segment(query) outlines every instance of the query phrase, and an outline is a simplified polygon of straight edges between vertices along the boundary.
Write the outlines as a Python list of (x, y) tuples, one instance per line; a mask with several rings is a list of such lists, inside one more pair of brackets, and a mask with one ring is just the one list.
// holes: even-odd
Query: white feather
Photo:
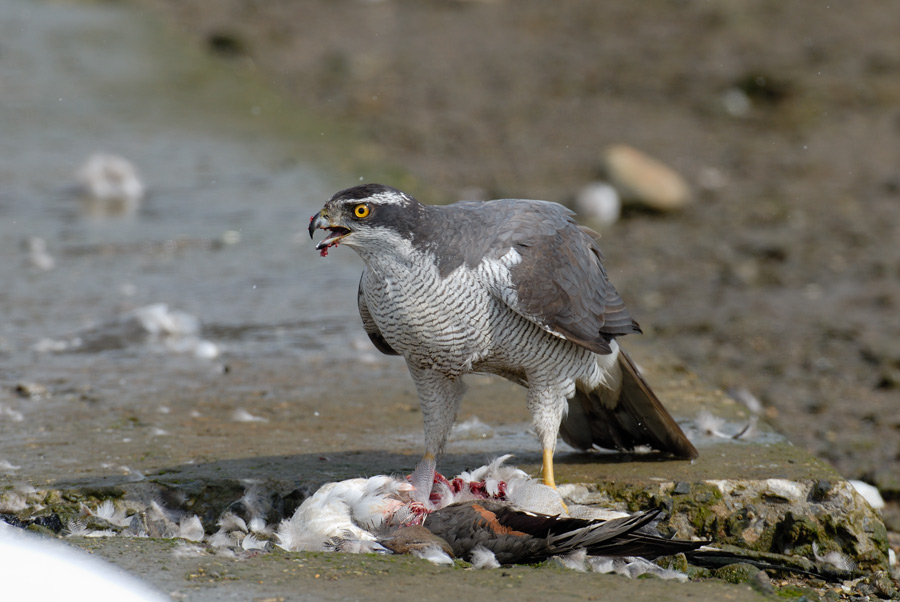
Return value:
[(222, 530), (220, 530), (210, 536), (208, 541), (209, 545), (215, 548), (226, 548), (234, 546), (238, 543), (233, 534)]
[(244, 536), (240, 546), (246, 551), (254, 550), (260, 550), (265, 551), (268, 546), (268, 542), (259, 539), (251, 533)]
[(200, 546), (193, 544), (179, 543), (173, 551), (173, 555), (177, 558), (185, 558), (200, 557), (206, 555), (205, 550)]
[(501, 565), (497, 560), (493, 552), (479, 544), (479, 545), (472, 549), (470, 553), (470, 561), (474, 569), (488, 569), (499, 568)]
[(248, 526), (250, 531), (254, 533), (267, 533), (267, 526), (265, 520), (260, 517), (256, 517), (251, 519)]
[(417, 557), (421, 558), (438, 565), (453, 565), (453, 559), (437, 545), (430, 545), (420, 549), (413, 550), (412, 554)]
[(121, 527), (127, 527), (131, 525), (134, 516), (126, 516), (126, 510), (122, 508), (117, 509), (114, 503), (110, 500), (105, 500), (91, 513), (96, 517), (100, 518), (113, 525)]
[(580, 572), (586, 572), (586, 565), (587, 553), (584, 548), (581, 548), (564, 555), (559, 555), (552, 558), (561, 567)]
[(631, 578), (636, 578), (642, 575), (649, 574), (667, 580), (687, 581), (687, 575), (679, 571), (663, 568), (643, 558), (637, 557), (609, 557), (597, 556), (588, 559), (588, 564), (593, 572), (604, 573), (616, 573)]
[(191, 541), (202, 541), (205, 535), (204, 528), (201, 521), (197, 515), (191, 515), (182, 518), (179, 523), (178, 533), (177, 537)]
[(304, 501), (289, 520), (282, 521), (276, 534), (279, 540), (279, 546), (292, 551), (300, 550), (319, 551), (335, 548), (335, 541), (344, 546), (346, 542), (375, 542), (377, 536), (368, 529), (375, 529), (382, 526), (387, 518), (407, 503), (399, 498), (400, 494), (408, 491), (412, 488), (406, 483), (388, 476), (381, 476), (368, 479), (361, 478), (326, 484), (311, 497)]
[(248, 531), (248, 527), (245, 521), (240, 517), (231, 512), (226, 512), (218, 519), (217, 524), (221, 530), (226, 532), (237, 531), (246, 532)]

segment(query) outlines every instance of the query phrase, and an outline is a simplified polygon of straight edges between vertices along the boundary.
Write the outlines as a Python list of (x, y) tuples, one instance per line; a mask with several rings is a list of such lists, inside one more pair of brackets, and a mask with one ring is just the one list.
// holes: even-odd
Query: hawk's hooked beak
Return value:
[(331, 223), (323, 209), (311, 217), (308, 229), (310, 237), (313, 238), (315, 231), (318, 229), (328, 230), (330, 233), (321, 241), (315, 247), (324, 257), (327, 253), (327, 249), (332, 246), (336, 245), (346, 236), (351, 232), (349, 229), (339, 225)]

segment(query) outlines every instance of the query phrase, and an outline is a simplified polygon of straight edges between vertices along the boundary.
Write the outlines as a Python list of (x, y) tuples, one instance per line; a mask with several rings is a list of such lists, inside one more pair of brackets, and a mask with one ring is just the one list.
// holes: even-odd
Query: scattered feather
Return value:
[(9, 407), (3, 404), (0, 404), (0, 420), (5, 419), (9, 420), (13, 422), (22, 422), (24, 419), (24, 415), (20, 412)]
[(763, 414), (764, 408), (759, 399), (748, 390), (744, 388), (732, 388), (727, 391), (727, 393), (730, 397), (743, 405), (751, 412), (755, 415)]
[(248, 532), (248, 527), (245, 521), (240, 517), (229, 511), (222, 514), (217, 522), (217, 526), (219, 526), (221, 531), (227, 532), (240, 531), (245, 533)]
[(884, 508), (885, 504), (884, 500), (879, 491), (875, 486), (858, 480), (849, 480), (850, 483), (856, 491), (858, 493), (867, 501), (872, 508), (880, 510)]
[(179, 523), (178, 534), (179, 538), (191, 541), (202, 541), (205, 535), (204, 528), (201, 521), (197, 515), (191, 515), (182, 518)]
[(66, 523), (66, 528), (71, 536), (81, 537), (85, 536), (89, 531), (86, 526), (82, 521), (78, 520), (71, 520)]
[(473, 418), (457, 424), (453, 427), (451, 435), (452, 440), (471, 440), (492, 438), (494, 435), (494, 429), (489, 425), (483, 422), (477, 417), (471, 417)]
[(249, 529), (252, 533), (262, 534), (267, 533), (268, 529), (265, 520), (260, 517), (256, 517), (251, 519), (248, 525)]
[(631, 578), (636, 578), (640, 576), (649, 574), (667, 580), (687, 581), (687, 575), (679, 571), (663, 568), (643, 558), (637, 557), (608, 557), (598, 556), (588, 558), (588, 564), (593, 572), (604, 573), (616, 573)]
[[(145, 480), (145, 475), (140, 471), (136, 469), (133, 469), (127, 466), (122, 465), (118, 467), (122, 474), (128, 475), (131, 477), (130, 481), (136, 482)], [(130, 441), (122, 439), (126, 442)]]
[(587, 551), (583, 548), (574, 550), (567, 554), (555, 556), (552, 559), (558, 566), (579, 572), (585, 572), (587, 569), (586, 558), (587, 560)]
[(757, 432), (757, 428), (759, 419), (759, 415), (754, 414), (750, 418), (745, 426), (732, 437), (734, 439), (747, 439), (753, 437)]
[(233, 411), (230, 419), (234, 422), (268, 422), (268, 419), (250, 414), (249, 412), (244, 409), (240, 408)]
[(123, 508), (116, 508), (115, 504), (110, 500), (105, 500), (91, 513), (95, 516), (102, 519), (115, 526), (122, 527), (127, 527), (131, 525), (134, 516), (126, 516), (126, 510)]
[(241, 548), (247, 551), (256, 550), (266, 551), (269, 542), (258, 539), (254, 534), (246, 534), (241, 543)]
[(185, 312), (175, 310), (171, 311), (166, 303), (157, 303), (138, 308), (126, 315), (125, 320), (131, 318), (137, 321), (148, 334), (155, 335), (186, 336), (196, 335), (200, 329), (199, 320), (194, 316)]
[(173, 555), (177, 558), (189, 558), (205, 556), (206, 552), (203, 547), (193, 544), (182, 543), (177, 545), (173, 551)]
[(490, 569), (499, 568), (501, 565), (497, 560), (493, 552), (481, 545), (477, 545), (470, 553), (470, 561), (474, 569)]
[(27, 254), (27, 261), (30, 266), (42, 271), (47, 271), (52, 270), (55, 266), (55, 260), (48, 252), (46, 243), (43, 238), (35, 237), (30, 237), (24, 241), (23, 246)]
[(82, 536), (89, 538), (99, 538), (114, 537), (118, 535), (117, 531), (111, 530), (89, 530)]
[(238, 540), (234, 535), (236, 534), (220, 530), (210, 536), (208, 542), (211, 547), (218, 548), (227, 548), (232, 547), (238, 544)]
[(857, 567), (856, 563), (848, 556), (838, 551), (830, 551), (820, 555), (817, 542), (812, 542), (812, 548), (813, 554), (817, 562), (829, 565), (839, 570), (849, 572), (855, 571)]
[(453, 559), (437, 545), (429, 545), (419, 549), (414, 549), (411, 553), (415, 556), (423, 559), (437, 565), (453, 565)]
[(708, 436), (724, 438), (730, 438), (730, 435), (724, 433), (722, 430), (725, 424), (725, 420), (719, 417), (715, 416), (707, 410), (701, 410), (698, 414), (697, 419), (697, 423), (699, 430)]
[(17, 471), (22, 467), (19, 465), (14, 465), (7, 460), (3, 459), (5, 460), (0, 460), (0, 471), (7, 472), (7, 473)]
[(38, 353), (43, 353), (64, 352), (74, 347), (78, 347), (81, 343), (79, 339), (67, 340), (59, 340), (45, 337), (38, 340), (31, 348), (34, 351)]

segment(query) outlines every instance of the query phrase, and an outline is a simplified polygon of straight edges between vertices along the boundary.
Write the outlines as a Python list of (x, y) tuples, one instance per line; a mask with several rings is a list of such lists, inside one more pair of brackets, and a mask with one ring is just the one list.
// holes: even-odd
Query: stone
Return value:
[(626, 145), (611, 145), (605, 151), (603, 157), (603, 166), (607, 179), (616, 188), (624, 204), (637, 204), (657, 211), (666, 212), (682, 210), (691, 202), (691, 191), (683, 177), (670, 167), (638, 150)]
[(724, 566), (714, 571), (714, 576), (734, 584), (747, 583), (754, 579), (760, 571), (760, 569), (748, 563), (737, 563)]
[(775, 589), (767, 573), (760, 569), (748, 582), (753, 589), (765, 595), (775, 595)]
[(24, 381), (18, 383), (15, 387), (15, 392), (21, 397), (32, 400), (38, 400), (46, 398), (50, 396), (50, 392), (45, 385), (34, 382)]
[(603, 226), (614, 224), (619, 219), (621, 211), (621, 200), (617, 191), (613, 186), (604, 182), (593, 182), (584, 186), (577, 194), (574, 202), (575, 210), (580, 217)]

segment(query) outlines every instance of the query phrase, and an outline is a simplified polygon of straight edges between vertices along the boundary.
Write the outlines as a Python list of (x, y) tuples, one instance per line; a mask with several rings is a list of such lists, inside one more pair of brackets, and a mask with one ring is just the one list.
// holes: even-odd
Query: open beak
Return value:
[(327, 230), (330, 233), (322, 240), (316, 244), (316, 250), (319, 250), (322, 256), (326, 256), (328, 248), (336, 245), (346, 236), (350, 234), (350, 230), (341, 226), (331, 223), (323, 213), (323, 210), (311, 217), (308, 229), (310, 237), (313, 238), (315, 231), (319, 229)]

